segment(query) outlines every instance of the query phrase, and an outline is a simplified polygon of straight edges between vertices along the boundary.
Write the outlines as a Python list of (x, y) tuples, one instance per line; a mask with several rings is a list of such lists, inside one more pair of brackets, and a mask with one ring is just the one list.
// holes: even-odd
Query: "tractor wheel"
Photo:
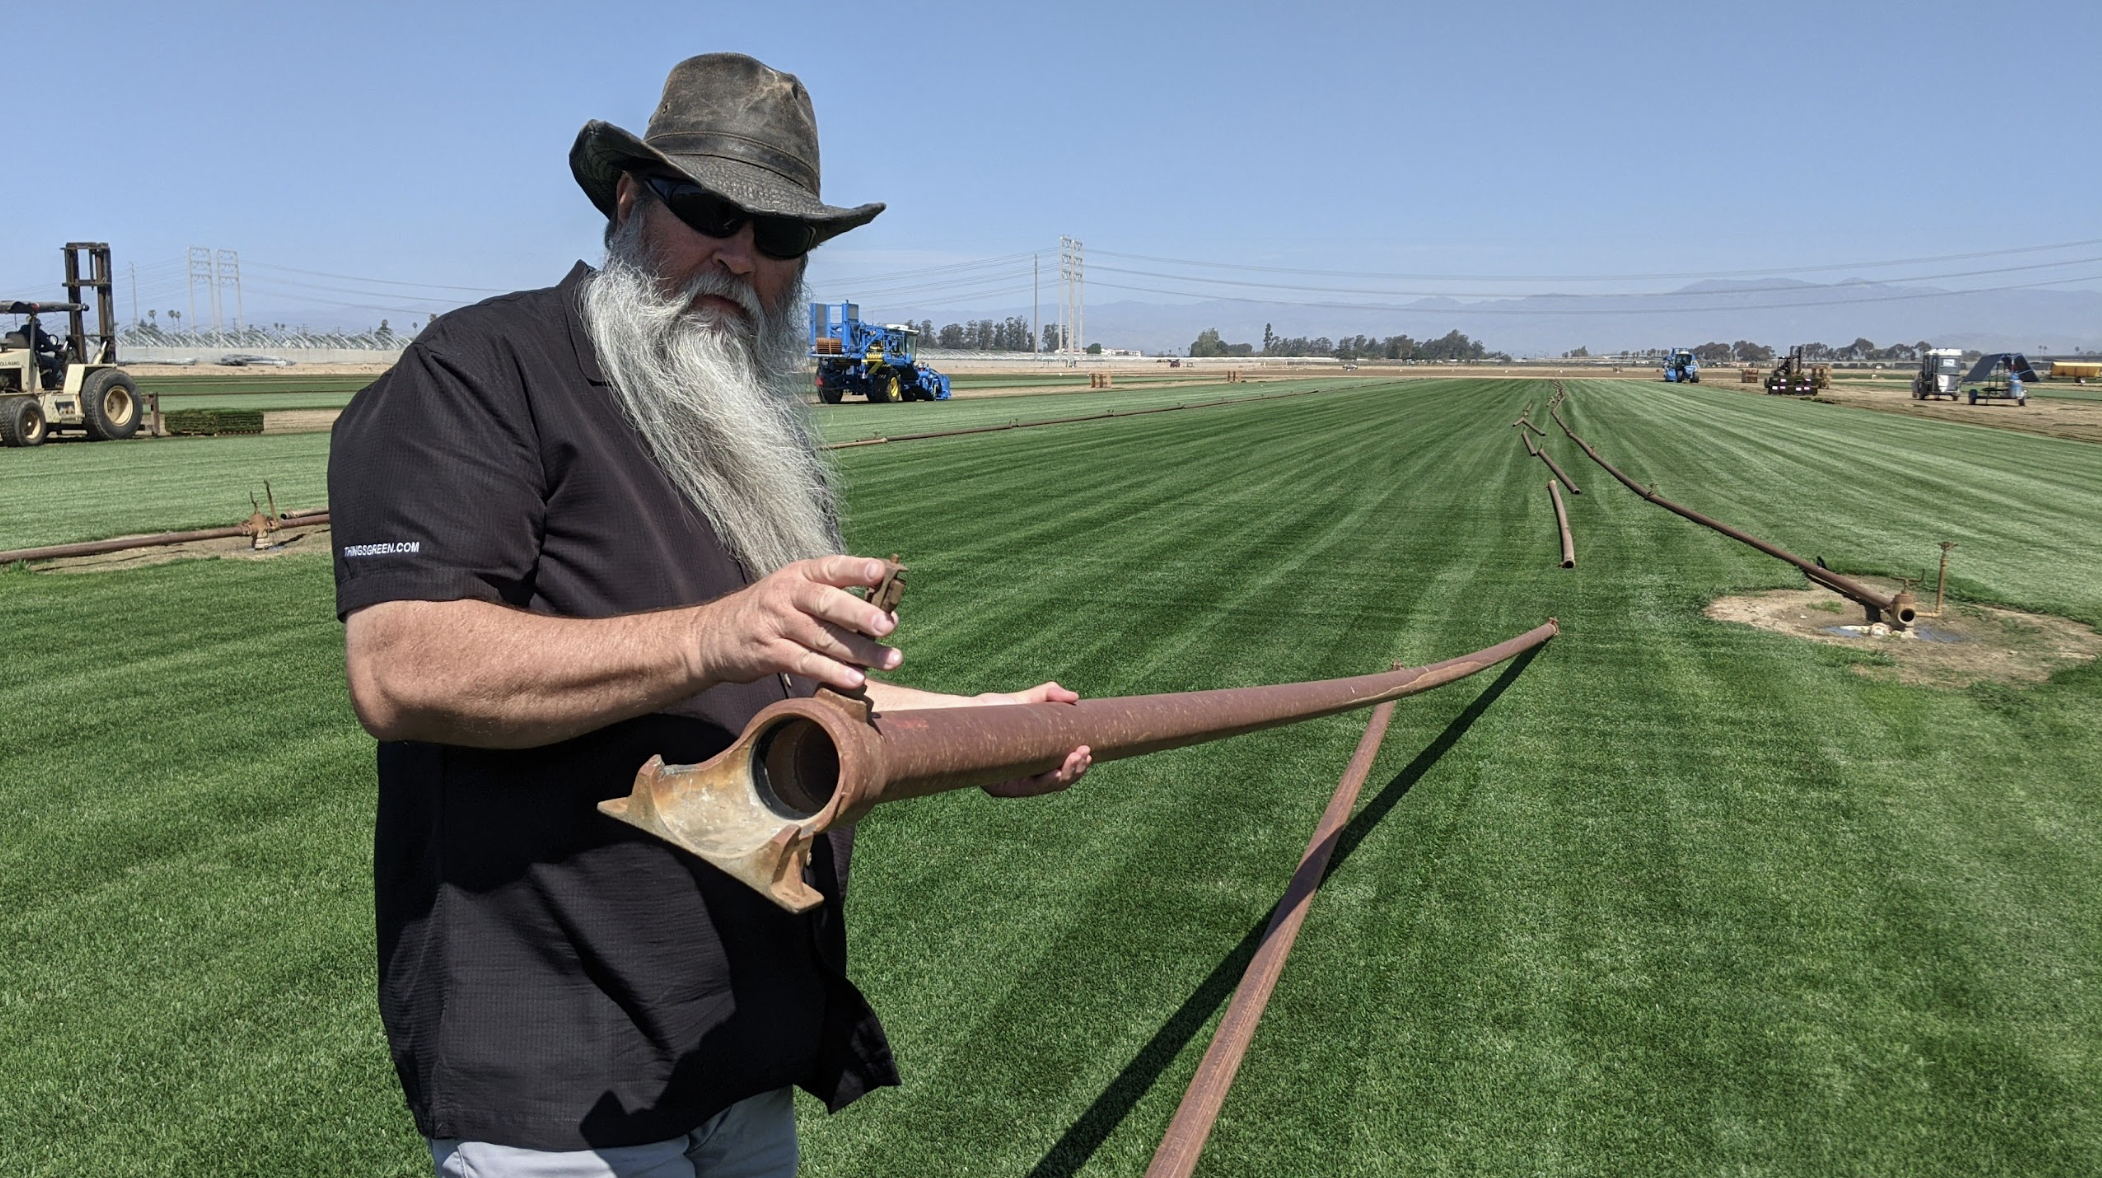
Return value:
[(103, 369), (90, 374), (83, 388), (82, 405), (88, 436), (91, 440), (119, 440), (131, 438), (138, 429), (141, 418), (141, 404), (134, 381), (120, 369)]
[(843, 390), (836, 387), (820, 385), (817, 390), (822, 403), (835, 405), (841, 403), (843, 399)]
[(898, 381), (894, 375), (879, 378), (872, 387), (869, 399), (885, 403), (897, 403), (900, 399), (900, 389)]
[(23, 447), (40, 445), (48, 435), (46, 419), (36, 398), (23, 396), (10, 398), (0, 402), (0, 442), (9, 447)]

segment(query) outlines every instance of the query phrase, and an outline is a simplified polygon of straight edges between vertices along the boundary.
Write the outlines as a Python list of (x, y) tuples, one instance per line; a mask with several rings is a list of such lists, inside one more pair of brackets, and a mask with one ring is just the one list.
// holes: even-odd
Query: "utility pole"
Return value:
[(1061, 291), (1060, 322), (1060, 351), (1069, 355), (1083, 350), (1084, 269), (1083, 245), (1078, 239), (1062, 236), (1060, 240), (1060, 269)]
[(1032, 309), (1030, 351), (1034, 354), (1040, 351), (1040, 255), (1032, 252)]
[(140, 326), (137, 296), (136, 273), (135, 263), (128, 263), (132, 299), (134, 306), (134, 327)]
[(221, 287), (231, 284), (234, 290), (236, 302), (235, 326), (238, 331), (244, 327), (240, 271), (237, 251), (221, 249), (216, 254), (217, 284)]
[(187, 290), (189, 306), (188, 319), (190, 333), (194, 335), (198, 321), (196, 313), (196, 286), (200, 281), (206, 284), (208, 296), (208, 310), (215, 301), (215, 294), (212, 253), (209, 247), (191, 246), (188, 250)]

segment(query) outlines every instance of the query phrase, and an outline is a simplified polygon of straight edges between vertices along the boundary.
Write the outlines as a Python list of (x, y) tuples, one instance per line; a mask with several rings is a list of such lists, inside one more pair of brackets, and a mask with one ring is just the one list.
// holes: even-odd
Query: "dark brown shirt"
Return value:
[[(841, 905), (848, 842), (820, 839), (809, 874), (828, 902), (807, 915), (791, 914), (696, 858), (597, 812), (597, 801), (629, 793), (636, 771), (653, 755), (688, 764), (721, 752), (762, 707), (810, 684), (772, 678), (712, 689), (660, 712), (537, 749), (489, 750), (415, 742), (381, 743), (375, 864), (380, 1007), (397, 1070), (420, 1132), (552, 1151), (636, 1144), (679, 1136), (738, 1099), (796, 1083), (838, 1109), (871, 1088), (898, 1083), (889, 1048), (873, 1012), (847, 977)], [(503, 296), (444, 316), (378, 381), (357, 395), (335, 426), (329, 474), (339, 615), (388, 600), (483, 600), (555, 616), (591, 618), (695, 604), (735, 591), (748, 580), (704, 518), (663, 475), (610, 393), (576, 307), (581, 262), (558, 287)]]

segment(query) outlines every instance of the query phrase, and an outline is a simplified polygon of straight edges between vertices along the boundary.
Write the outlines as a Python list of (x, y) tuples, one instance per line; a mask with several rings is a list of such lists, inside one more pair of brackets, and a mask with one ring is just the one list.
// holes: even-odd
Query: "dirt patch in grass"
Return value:
[[(2032, 388), (2032, 396), (2024, 407), (2008, 402), (1983, 402), (1974, 406), (1962, 401), (1914, 400), (1908, 383), (1891, 382), (1879, 384), (1835, 378), (1831, 387), (1819, 395), (1819, 401), (1911, 416), (1984, 425), (2026, 433), (2091, 442), (2102, 442), (2102, 401), (2052, 397), (2057, 388), (2048, 384)], [(1745, 385), (1742, 390), (1764, 395), (1759, 385)]]
[(2102, 633), (2069, 619), (1980, 605), (1949, 602), (1940, 618), (1921, 618), (1910, 631), (1875, 634), (1865, 624), (1861, 608), (1824, 590), (1780, 590), (1717, 599), (1703, 611), (1712, 618), (1883, 656), (1886, 661), (1854, 666), (1858, 674), (1918, 685), (1960, 689), (1981, 681), (2018, 686), (2043, 682), (2057, 670), (2095, 660), (2102, 652)]
[(270, 535), (272, 547), (262, 550), (254, 550), (252, 538), (244, 536), (226, 537), (88, 556), (63, 558), (36, 562), (31, 566), (36, 572), (85, 573), (137, 568), (186, 559), (209, 558), (262, 560), (303, 553), (326, 555), (330, 552), (331, 529), (324, 525), (316, 527), (287, 527)]

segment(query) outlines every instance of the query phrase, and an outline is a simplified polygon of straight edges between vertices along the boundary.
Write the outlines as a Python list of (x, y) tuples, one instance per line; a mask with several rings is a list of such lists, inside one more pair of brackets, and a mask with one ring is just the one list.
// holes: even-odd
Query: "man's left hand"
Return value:
[[(1075, 703), (1080, 697), (1077, 693), (1054, 682), (1048, 682), (1017, 692), (993, 692), (967, 697), (927, 692), (870, 679), (868, 683), (869, 694), (878, 712), (948, 707), (1048, 703)], [(1091, 749), (1084, 745), (1073, 749), (1061, 765), (1043, 773), (983, 787), (987, 794), (997, 797), (1028, 797), (1064, 790), (1082, 777), (1091, 765)]]
[[(1073, 749), (1058, 768), (1026, 778), (1017, 778), (983, 788), (987, 794), (997, 797), (1026, 797), (1062, 791), (1081, 778), (1092, 764), (1091, 749), (1084, 745)], [(972, 698), (971, 702), (989, 705), (1044, 703), (1073, 703), (1078, 701), (1079, 694), (1052, 681), (1022, 691), (1007, 693), (985, 693)]]

